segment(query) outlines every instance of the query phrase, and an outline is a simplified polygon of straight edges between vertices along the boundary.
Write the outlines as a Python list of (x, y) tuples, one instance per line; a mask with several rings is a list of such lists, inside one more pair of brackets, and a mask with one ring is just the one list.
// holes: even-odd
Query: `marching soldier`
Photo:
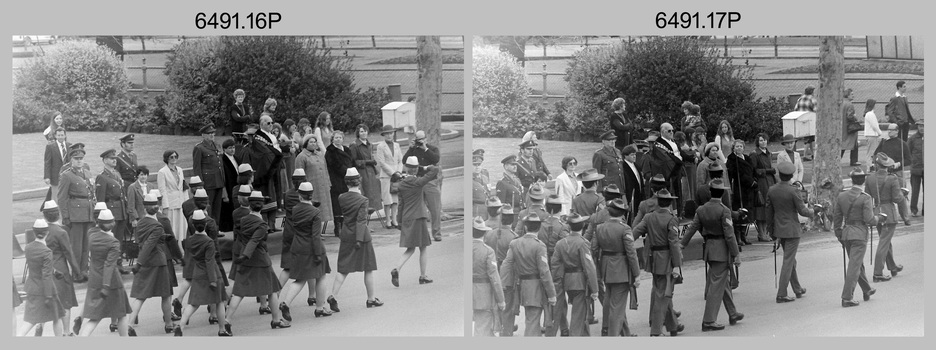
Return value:
[[(903, 266), (895, 262), (891, 241), (894, 235), (899, 216), (899, 208), (905, 205), (906, 199), (899, 189), (899, 179), (894, 173), (888, 174), (888, 168), (893, 168), (895, 164), (893, 160), (884, 153), (879, 153), (874, 157), (877, 170), (875, 174), (867, 177), (867, 192), (874, 200), (876, 213), (883, 213), (887, 215), (882, 222), (878, 222), (879, 242), (874, 263), (873, 282), (886, 282), (903, 270)], [(885, 264), (890, 272), (890, 276), (882, 275)]]
[(521, 208), (522, 201), (525, 190), (520, 180), (517, 175), (517, 160), (515, 155), (511, 155), (504, 158), (501, 162), (505, 170), (503, 178), (496, 184), (496, 194), (501, 201), (510, 205), (518, 210)]
[(573, 212), (567, 218), (570, 232), (568, 236), (557, 242), (551, 260), (551, 272), (561, 288), (567, 295), (572, 307), (569, 329), (567, 336), (590, 336), (587, 320), (587, 299), (597, 299), (598, 284), (595, 265), (590, 250), (591, 243), (582, 237), (582, 231), (589, 218)]
[(591, 242), (591, 250), (599, 256), (598, 273), (599, 279), (603, 281), (606, 287), (606, 295), (602, 301), (604, 318), (609, 318), (607, 331), (602, 330), (603, 335), (617, 336), (621, 334), (628, 336), (636, 335), (629, 330), (626, 315), (626, 300), (632, 284), (636, 287), (640, 284), (637, 280), (640, 274), (636, 251), (634, 247), (634, 238), (630, 227), (623, 222), (623, 216), (627, 210), (627, 204), (620, 198), (611, 202), (608, 207), (609, 219), (598, 227), (594, 238)]
[[(518, 237), (511, 229), (515, 215), (513, 208), (510, 204), (504, 204), (499, 210), (499, 222), (498, 227), (486, 232), (483, 238), (483, 242), (494, 250), (496, 262), (499, 270), (503, 266), (503, 262), (507, 255), (510, 243)], [(500, 317), (502, 330), (500, 332), (500, 336), (511, 336), (515, 330), (515, 318), (519, 311), (517, 289), (513, 286), (501, 285), (505, 291), (505, 297), (506, 309), (503, 310)]]
[(857, 167), (849, 173), (852, 181), (852, 187), (838, 195), (832, 217), (836, 238), (843, 244), (843, 253), (847, 253), (849, 259), (842, 296), (842, 307), (858, 306), (860, 302), (853, 300), (853, 296), (856, 284), (861, 286), (864, 301), (869, 301), (871, 296), (877, 291), (867, 282), (863, 260), (869, 232), (868, 227), (878, 224), (878, 219), (874, 212), (873, 198), (863, 191), (867, 174), (863, 172), (861, 168)]
[(137, 155), (133, 152), (134, 148), (135, 138), (135, 134), (126, 134), (119, 139), (121, 150), (117, 156), (117, 162), (116, 169), (123, 181), (123, 192), (126, 193), (126, 189), (136, 180), (136, 171), (138, 166), (137, 159)]
[(485, 221), (486, 226), (493, 230), (501, 227), (501, 208), (503, 205), (498, 197), (494, 196), (491, 196), (486, 199), (485, 206), (485, 213), (487, 214), (487, 218)]
[(795, 166), (789, 162), (781, 162), (777, 167), (779, 174), (780, 182), (770, 187), (767, 194), (766, 204), (767, 216), (767, 229), (772, 238), (779, 238), (779, 244), (783, 249), (783, 263), (779, 278), (778, 292), (776, 298), (777, 303), (793, 302), (797, 299), (787, 296), (788, 286), (792, 287), (796, 298), (800, 298), (806, 293), (806, 289), (801, 286), (798, 280), (796, 270), (796, 255), (802, 230), (797, 214), (808, 217), (813, 217), (813, 212), (809, 210), (803, 202), (797, 190), (790, 182), (795, 171)]
[(680, 332), (684, 330), (684, 326), (678, 322), (678, 316), (674, 310), (672, 300), (674, 285), (681, 283), (682, 275), (673, 269), (681, 266), (682, 254), (679, 248), (678, 235), (676, 228), (678, 221), (670, 210), (670, 206), (677, 197), (670, 195), (669, 190), (663, 189), (656, 193), (658, 209), (646, 215), (640, 223), (636, 225), (633, 231), (634, 238), (647, 235), (645, 243), (650, 250), (646, 268), (653, 276), (653, 282), (650, 317), (651, 321), (651, 336), (660, 336), (664, 323), (671, 336), (675, 336)]
[(598, 182), (606, 176), (597, 172), (599, 171), (593, 168), (587, 170), (576, 176), (577, 180), (582, 181), (584, 191), (572, 199), (572, 210), (582, 215), (589, 216), (594, 214), (597, 210), (599, 205), (603, 203), (604, 199), (597, 193), (598, 187)]
[(619, 189), (624, 187), (624, 179), (623, 158), (619, 149), (615, 148), (615, 141), (617, 137), (612, 130), (601, 135), (603, 147), (595, 152), (592, 159), (592, 164), (599, 174), (605, 175), (599, 186), (600, 188), (614, 183)]
[(665, 177), (661, 174), (657, 174), (652, 177), (649, 182), (650, 193), (650, 197), (640, 202), (638, 206), (637, 214), (635, 216), (633, 224), (635, 226), (641, 222), (646, 215), (657, 210), (659, 207), (657, 199), (657, 193), (662, 190), (667, 188), (667, 183)]
[(95, 197), (98, 201), (106, 203), (107, 207), (111, 211), (115, 221), (115, 225), (113, 232), (116, 238), (122, 241), (128, 231), (127, 219), (129, 218), (127, 214), (128, 210), (126, 193), (126, 189), (129, 185), (125, 184), (123, 179), (116, 169), (118, 162), (115, 149), (109, 149), (100, 155), (104, 164), (104, 171), (98, 175), (95, 181), (96, 190)]
[[(598, 225), (605, 223), (610, 217), (607, 206), (614, 200), (623, 197), (616, 185), (612, 184), (604, 187), (601, 196), (606, 202), (600, 204), (597, 212), (590, 216), (583, 237), (590, 242), (593, 240)], [(594, 316), (594, 305), (592, 299), (586, 299), (586, 303), (589, 304), (588, 314), (589, 324), (597, 323), (597, 319)], [(604, 303), (605, 291), (602, 281), (599, 280), (598, 287), (598, 299)], [(607, 331), (609, 318), (607, 314), (607, 308), (603, 308), (602, 329)], [(596, 258), (599, 256), (595, 255), (592, 257)], [(596, 265), (599, 262), (595, 261)]]
[[(538, 234), (538, 239), (546, 244), (547, 250), (547, 256), (551, 262), (557, 242), (569, 235), (569, 227), (560, 220), (559, 213), (561, 212), (562, 204), (557, 195), (553, 194), (546, 199), (546, 211), (548, 215), (541, 225), (541, 229)], [(557, 305), (554, 310), (553, 319), (559, 321), (553, 323), (551, 327), (546, 327), (546, 336), (553, 337), (556, 335), (556, 330), (560, 331), (561, 336), (569, 336), (569, 321), (567, 315), (568, 305), (560, 278), (556, 278)]]
[[(524, 306), (526, 321), (524, 336), (541, 336), (541, 318), (545, 308), (555, 306), (556, 302), (556, 294), (547, 256), (546, 245), (536, 238), (536, 234), (540, 230), (541, 220), (537, 215), (532, 214), (524, 218), (525, 226), (525, 235), (511, 242), (500, 274), (506, 293), (511, 293), (512, 286), (519, 288), (519, 303)], [(548, 323), (551, 313), (546, 309), (547, 321)], [(510, 323), (504, 322), (506, 329)]]
[(504, 310), (506, 306), (504, 292), (502, 288), (494, 251), (491, 247), (484, 244), (483, 237), (491, 230), (479, 215), (473, 222), (472, 265), (472, 276), (473, 280), (472, 289), (474, 336), (494, 336), (495, 322), (495, 313)]
[(84, 159), (86, 152), (83, 148), (74, 148), (69, 151), (70, 165), (69, 169), (64, 169), (60, 176), (58, 197), (56, 201), (60, 207), (62, 223), (69, 228), (69, 236), (73, 251), (79, 264), (81, 274), (86, 276), (89, 268), (89, 260), (88, 231), (94, 223), (92, 213), (95, 200), (93, 187), (87, 174), (83, 169)]
[[(528, 197), (530, 205), (525, 209), (521, 210), (518, 214), (519, 221), (515, 222), (513, 227), (515, 232), (522, 232), (524, 228), (525, 220), (530, 214), (537, 216), (540, 222), (544, 222), (549, 215), (545, 210), (544, 201), (547, 195), (543, 187), (537, 185), (533, 185), (529, 188)], [(540, 230), (541, 232), (543, 227), (539, 224)]]
[(741, 265), (738, 259), (739, 249), (734, 237), (732, 215), (731, 210), (722, 202), (721, 198), (728, 189), (720, 178), (714, 178), (707, 186), (710, 192), (710, 200), (698, 208), (692, 222), (681, 241), (680, 247), (685, 248), (695, 233), (701, 229), (703, 240), (703, 259), (709, 267), (706, 271), (706, 282), (705, 304), (702, 327), (703, 332), (716, 330), (723, 330), (725, 326), (716, 322), (722, 302), (729, 315), (729, 324), (734, 325), (745, 316), (735, 308), (731, 290), (728, 286), (731, 265)]

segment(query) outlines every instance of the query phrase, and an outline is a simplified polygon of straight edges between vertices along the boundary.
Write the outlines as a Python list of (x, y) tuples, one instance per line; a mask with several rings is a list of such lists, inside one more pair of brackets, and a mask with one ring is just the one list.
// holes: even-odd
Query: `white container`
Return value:
[(408, 126), (411, 128), (415, 128), (416, 122), (416, 105), (411, 102), (392, 102), (382, 107), (382, 117), (383, 125), (390, 125), (397, 128), (403, 128)]
[(809, 111), (793, 111), (782, 117), (783, 134), (791, 134), (797, 138), (803, 138), (809, 136), (815, 136), (816, 124), (816, 113)]

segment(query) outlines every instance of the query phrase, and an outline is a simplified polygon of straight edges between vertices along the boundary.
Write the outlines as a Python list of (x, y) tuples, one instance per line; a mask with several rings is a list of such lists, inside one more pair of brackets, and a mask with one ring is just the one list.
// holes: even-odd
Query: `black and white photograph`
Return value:
[(18, 336), (164, 337), (349, 336), (463, 336), (465, 328), (464, 267), (465, 53), (464, 36), (311, 35), (299, 36), (61, 35), (14, 35), (12, 47), (12, 155), (13, 335)]
[(924, 156), (924, 44), (922, 36), (722, 36), (485, 36), (472, 37), (472, 207), (472, 332), (474, 336), (638, 336), (695, 337), (924, 336)]

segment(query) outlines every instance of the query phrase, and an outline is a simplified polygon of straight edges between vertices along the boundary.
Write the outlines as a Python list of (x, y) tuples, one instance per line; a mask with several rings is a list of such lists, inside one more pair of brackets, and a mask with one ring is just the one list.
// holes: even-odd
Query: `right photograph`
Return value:
[(751, 336), (762, 337), (841, 336), (924, 336), (924, 260), (923, 225), (924, 74), (923, 37), (914, 36), (474, 36), (472, 42), (472, 284), (473, 336)]

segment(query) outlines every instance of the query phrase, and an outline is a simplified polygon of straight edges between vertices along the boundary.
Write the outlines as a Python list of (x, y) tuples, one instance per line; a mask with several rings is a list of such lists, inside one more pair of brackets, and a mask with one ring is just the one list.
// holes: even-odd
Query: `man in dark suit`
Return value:
[(221, 204), (225, 195), (224, 191), (225, 181), (220, 156), (220, 152), (214, 141), (214, 134), (216, 130), (213, 124), (209, 123), (199, 130), (204, 140), (193, 148), (193, 174), (198, 176), (202, 179), (204, 188), (208, 194), (210, 215), (215, 222), (219, 222), (221, 213)]
[(615, 184), (619, 188), (624, 188), (623, 167), (623, 159), (619, 150), (614, 147), (615, 141), (617, 137), (613, 131), (608, 131), (601, 135), (603, 147), (595, 151), (592, 160), (592, 164), (599, 174), (603, 174), (605, 178), (600, 181), (598, 190), (610, 184)]
[(113, 229), (114, 236), (119, 240), (124, 240), (125, 235), (128, 231), (128, 203), (126, 193), (124, 189), (130, 185), (125, 185), (116, 169), (117, 162), (116, 150), (110, 149), (100, 155), (104, 164), (104, 170), (96, 177), (95, 184), (95, 197), (98, 201), (106, 203), (107, 207), (111, 212), (115, 221), (115, 225)]
[(791, 286), (797, 298), (803, 297), (807, 290), (801, 286), (798, 280), (796, 272), (796, 255), (802, 231), (797, 214), (811, 218), (814, 210), (809, 210), (803, 202), (798, 190), (790, 182), (795, 171), (795, 166), (789, 162), (781, 162), (777, 167), (779, 174), (780, 182), (770, 187), (767, 194), (766, 204), (767, 230), (771, 238), (779, 238), (778, 244), (783, 247), (783, 263), (780, 273), (778, 290), (776, 298), (777, 303), (793, 302), (797, 299), (787, 296), (788, 286)]
[(227, 201), (223, 200), (225, 196), (222, 196), (221, 214), (220, 214), (222, 220), (218, 221), (220, 231), (225, 232), (230, 232), (233, 228), (233, 221), (232, 212), (238, 205), (236, 201), (237, 183), (238, 174), (237, 170), (239, 163), (236, 159), (236, 141), (232, 139), (226, 139), (222, 145), (223, 153), (220, 157), (222, 161), (222, 170), (224, 181), (224, 189)]
[(59, 175), (64, 164), (68, 162), (68, 150), (72, 144), (66, 142), (66, 130), (60, 127), (55, 130), (55, 141), (46, 145), (44, 160), (44, 180), (46, 184), (50, 186), (51, 195), (49, 199), (54, 199), (58, 198)]
[[(622, 154), (624, 161), (623, 168), (624, 180), (623, 195), (630, 208), (637, 208), (640, 202), (644, 199), (643, 192), (643, 184), (644, 180), (641, 176), (636, 164), (638, 149), (633, 145), (629, 145), (623, 148)], [(631, 222), (637, 210), (630, 210), (627, 216), (626, 222)]]
[[(668, 123), (663, 123), (660, 128), (661, 138), (657, 140), (657, 144), (658, 148), (665, 151), (666, 156), (672, 164), (672, 171), (668, 173), (667, 179), (670, 186), (670, 191), (674, 196), (681, 197), (687, 197), (682, 194), (682, 174), (680, 170), (683, 168), (683, 159), (679, 147), (673, 139), (674, 135), (674, 129), (672, 125)], [(674, 208), (678, 217), (682, 217), (684, 200), (674, 202)]]
[(905, 95), (907, 88), (905, 82), (901, 80), (896, 83), (897, 90), (894, 97), (891, 98), (885, 108), (885, 114), (889, 123), (896, 123), (899, 128), (900, 139), (905, 142), (907, 141), (910, 127), (915, 121), (909, 110), (907, 98)]
[(135, 134), (126, 134), (120, 138), (121, 151), (117, 154), (117, 162), (116, 169), (124, 183), (124, 192), (136, 179), (137, 174), (136, 172), (138, 164), (137, 155), (133, 152), (134, 148), (135, 138)]
[(849, 174), (852, 181), (852, 187), (838, 195), (832, 214), (833, 225), (836, 237), (841, 243), (843, 247), (843, 253), (847, 253), (849, 260), (845, 275), (845, 282), (842, 294), (842, 307), (848, 307), (860, 305), (858, 301), (852, 300), (856, 284), (861, 286), (864, 301), (869, 301), (871, 295), (875, 293), (875, 289), (870, 286), (866, 277), (863, 259), (869, 235), (868, 227), (876, 225), (879, 219), (874, 214), (874, 206), (872, 197), (863, 191), (867, 174), (857, 167)]

